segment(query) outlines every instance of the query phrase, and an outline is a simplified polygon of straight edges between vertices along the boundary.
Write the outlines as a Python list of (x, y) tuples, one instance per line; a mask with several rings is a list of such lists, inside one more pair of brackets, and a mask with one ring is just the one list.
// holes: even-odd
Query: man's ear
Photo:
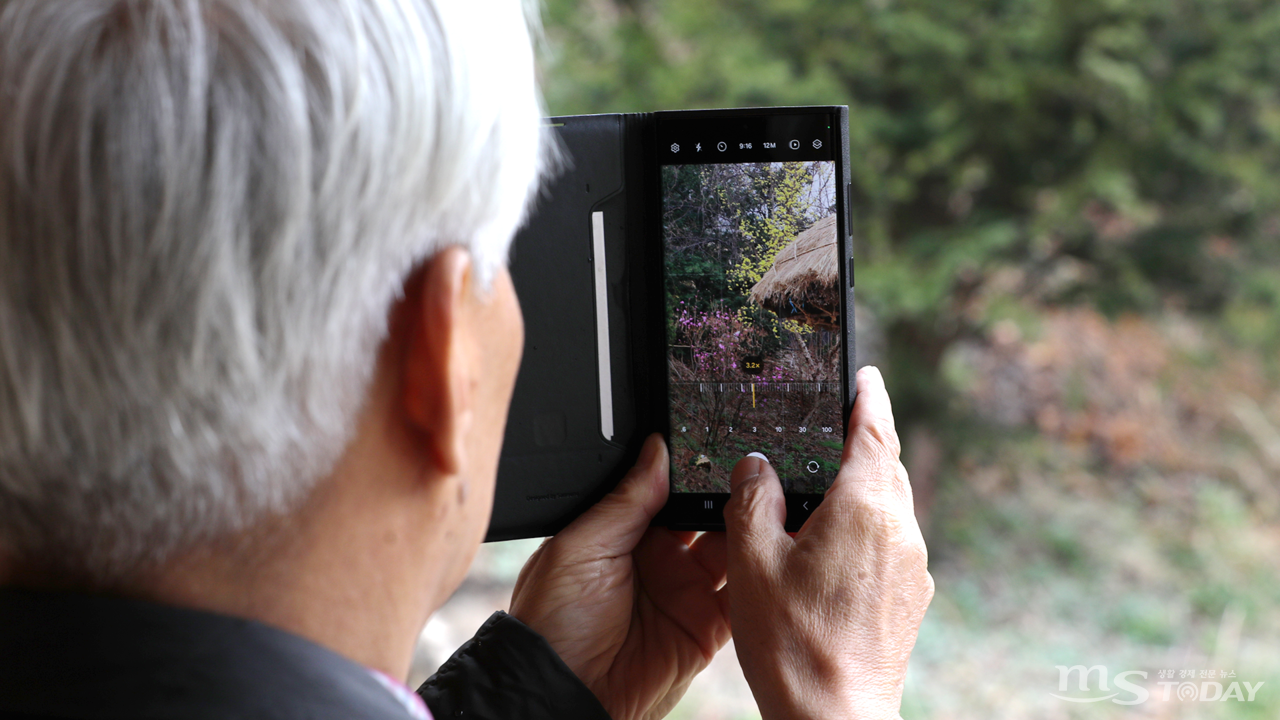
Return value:
[(402, 358), (400, 402), (423, 447), (442, 474), (452, 475), (462, 472), (466, 461), (466, 440), (473, 412), (473, 369), (466, 317), (468, 300), (473, 292), (470, 254), (462, 248), (451, 247), (430, 258), (408, 283), (403, 311), (407, 340)]

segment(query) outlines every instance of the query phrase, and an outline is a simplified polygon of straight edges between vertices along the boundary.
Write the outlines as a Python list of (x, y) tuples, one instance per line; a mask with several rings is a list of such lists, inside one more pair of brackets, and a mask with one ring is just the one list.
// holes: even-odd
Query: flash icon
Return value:
[(696, 151), (699, 152), (701, 151), (701, 145), (702, 144), (698, 143), (696, 145)]

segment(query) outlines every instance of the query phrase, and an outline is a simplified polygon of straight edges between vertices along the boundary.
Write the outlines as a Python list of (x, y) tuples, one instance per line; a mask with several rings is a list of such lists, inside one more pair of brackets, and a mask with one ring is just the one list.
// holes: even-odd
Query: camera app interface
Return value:
[[(837, 185), (833, 160), (714, 162), (722, 151), (711, 138), (671, 152), (661, 169), (671, 453), (673, 492), (728, 493), (731, 469), (747, 452), (765, 453), (789, 493), (824, 494), (838, 471), (843, 439)], [(738, 140), (738, 156), (751, 149)], [(821, 140), (802, 139), (807, 144), (821, 145)], [(773, 142), (796, 142), (783, 137)], [(692, 162), (676, 163), (692, 155)]]

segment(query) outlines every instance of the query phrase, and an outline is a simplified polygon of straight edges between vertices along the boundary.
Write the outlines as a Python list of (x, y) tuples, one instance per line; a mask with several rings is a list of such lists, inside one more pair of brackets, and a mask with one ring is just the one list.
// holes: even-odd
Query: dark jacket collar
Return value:
[(364, 667), (305, 639), (254, 621), (121, 598), (0, 588), (0, 718), (19, 717), (176, 719), (193, 720), (240, 718), (292, 720), (407, 720), (408, 714)]

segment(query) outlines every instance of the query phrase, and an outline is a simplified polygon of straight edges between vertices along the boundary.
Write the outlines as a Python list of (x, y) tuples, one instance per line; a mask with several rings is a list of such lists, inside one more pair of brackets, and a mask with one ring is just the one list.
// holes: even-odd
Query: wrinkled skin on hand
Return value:
[(822, 502), (794, 538), (784, 532), (785, 505), (778, 477), (769, 464), (752, 457), (743, 458), (732, 474), (733, 496), (725, 511), (728, 534), (728, 591), (737, 655), (765, 720), (809, 718), (898, 718), (904, 677), (920, 624), (933, 595), (934, 585), (927, 569), (927, 552), (914, 512), (908, 476), (899, 459), (900, 447), (884, 382), (876, 368), (864, 368), (857, 376), (858, 393), (840, 472)]
[(784, 531), (785, 505), (779, 480), (769, 464), (748, 456), (734, 469), (732, 500), (726, 508), (727, 533), (679, 533), (647, 526), (668, 497), (669, 458), (660, 437), (649, 437), (637, 466), (610, 495), (537, 550), (522, 570), (513, 595), (511, 613), (543, 636), (616, 720), (664, 717), (729, 638), (731, 618), (738, 657), (764, 718), (898, 718), (906, 664), (933, 591), (923, 539), (913, 514), (911, 490), (902, 464), (889, 400), (878, 371), (870, 367), (857, 374), (858, 393), (840, 472), (822, 503), (794, 539)]
[(725, 535), (680, 533), (648, 525), (667, 499), (669, 458), (660, 435), (648, 438), (637, 465), (616, 490), (535, 552), (520, 574), (513, 594), (511, 614), (545, 637), (568, 666), (590, 688), (615, 720), (662, 718), (675, 706), (692, 680), (730, 638), (727, 603), (722, 590), (725, 575)]

